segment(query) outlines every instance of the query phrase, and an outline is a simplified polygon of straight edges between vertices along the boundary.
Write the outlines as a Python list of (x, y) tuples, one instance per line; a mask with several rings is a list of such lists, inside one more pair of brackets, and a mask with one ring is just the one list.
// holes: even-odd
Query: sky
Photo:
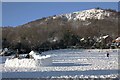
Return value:
[(21, 25), (31, 21), (33, 21), (37, 19), (39, 19), (43, 17), (47, 17), (49, 16), (62, 14), (74, 12), (79, 11), (95, 8), (99, 7), (105, 9), (111, 9), (118, 10), (118, 2), (3, 2), (2, 5), (2, 26), (13, 26), (13, 27)]

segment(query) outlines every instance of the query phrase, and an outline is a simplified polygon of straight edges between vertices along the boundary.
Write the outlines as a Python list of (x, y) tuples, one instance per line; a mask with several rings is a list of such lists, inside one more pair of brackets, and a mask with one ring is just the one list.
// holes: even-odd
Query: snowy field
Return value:
[[(43, 55), (46, 54), (48, 54), (52, 56), (52, 65), (48, 66), (33, 68), (8, 68), (4, 66), (4, 64), (6, 57), (1, 58), (3, 59), (0, 63), (0, 70), (2, 73), (2, 78), (116, 78), (118, 75), (118, 58), (119, 50), (115, 49), (114, 50), (110, 49), (109, 50), (105, 49), (106, 50), (101, 50), (95, 49), (91, 50), (85, 49), (87, 50), (81, 49), (82, 50), (76, 49), (65, 49), (61, 50), (57, 50), (44, 52)], [(108, 58), (106, 55), (107, 51), (108, 51), (110, 55)]]

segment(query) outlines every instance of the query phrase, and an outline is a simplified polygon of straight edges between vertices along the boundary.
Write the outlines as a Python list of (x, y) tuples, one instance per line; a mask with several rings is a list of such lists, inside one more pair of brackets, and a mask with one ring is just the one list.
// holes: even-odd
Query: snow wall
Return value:
[(23, 67), (28, 68), (34, 67), (47, 66), (52, 65), (52, 58), (49, 56), (45, 56), (43, 57), (42, 55), (41, 59), (29, 59), (25, 58), (21, 59), (16, 58), (12, 59), (7, 59), (5, 63), (5, 67), (20, 67), (23, 68), (21, 67), (25, 68)]
[(33, 58), (27, 59), (29, 58), (24, 58), (20, 59), (16, 58), (11, 59), (7, 59), (5, 63), (5, 67), (22, 67), (20, 68), (24, 67), (27, 68), (34, 67), (45, 66), (52, 65), (52, 59), (50, 55), (46, 55), (44, 56), (38, 55), (39, 53), (32, 51), (28, 54)]

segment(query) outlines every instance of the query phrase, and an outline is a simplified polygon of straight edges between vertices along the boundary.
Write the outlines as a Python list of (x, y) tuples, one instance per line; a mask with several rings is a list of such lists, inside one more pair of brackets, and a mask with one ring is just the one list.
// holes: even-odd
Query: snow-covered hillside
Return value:
[[(79, 42), (81, 37), (88, 41), (89, 44), (88, 37), (93, 38), (98, 38), (101, 36), (108, 35), (113, 39), (114, 39), (119, 36), (118, 33), (118, 16), (119, 12), (106, 9), (90, 9), (88, 10), (73, 12), (67, 14), (55, 15), (41, 18), (27, 23), (17, 27), (19, 27), (20, 28), (14, 27), (7, 27), (2, 28), (3, 35), (2, 36), (3, 38), (1, 39), (7, 39), (7, 43), (6, 40), (3, 40), (3, 47), (6, 47), (8, 43), (9, 45), (9, 47), (16, 47), (17, 42), (19, 41), (26, 40), (26, 44), (25, 42), (23, 45), (23, 47), (28, 50), (24, 50), (27, 51), (31, 50), (30, 48), (34, 46), (36, 49), (43, 48), (44, 48), (43, 45), (45, 45), (50, 48), (54, 48), (54, 49), (58, 48), (62, 49), (68, 46), (72, 46), (76, 45), (78, 46), (82, 46), (82, 48), (93, 48), (93, 44), (96, 43), (96, 39), (94, 40), (93, 40), (92, 44), (90, 43), (91, 44), (87, 46), (85, 45), (81, 45), (85, 43), (83, 42)], [(111, 46), (109, 45), (108, 47), (106, 42), (102, 48), (108, 48)], [(95, 44), (96, 47), (94, 48), (98, 48), (101, 46), (96, 46)], [(68, 35), (70, 37), (65, 37)], [(25, 45), (27, 46), (24, 47), (24, 44)], [(3, 55), (4, 53), (0, 54)], [(109, 42), (110, 43), (113, 41)], [(11, 37), (12, 35), (13, 37)], [(14, 33), (14, 36), (13, 35)], [(7, 35), (9, 36), (6, 36)], [(12, 44), (13, 43), (15, 44)], [(64, 45), (65, 44), (67, 45)], [(27, 47), (28, 46), (30, 47)]]
[(85, 21), (87, 19), (114, 19), (116, 18), (112, 16), (114, 16), (113, 12), (111, 12), (106, 10), (100, 9), (89, 9), (91, 10), (87, 10), (75, 12), (66, 14), (58, 15), (52, 18), (55, 19), (58, 17), (64, 18), (70, 20), (81, 20)]
[[(116, 78), (118, 75), (118, 52), (119, 50), (101, 50), (97, 49), (89, 50), (70, 49), (67, 49), (63, 50), (57, 50), (44, 52), (43, 55), (46, 54), (48, 54), (52, 56), (53, 61), (52, 65), (48, 66), (43, 66), (35, 68), (10, 68), (4, 67), (4, 63), (1, 63), (0, 66), (0, 70), (1, 68), (3, 72), (2, 77), (5, 78)], [(106, 55), (106, 54), (108, 51), (110, 55), (108, 58)], [(2, 67), (3, 65), (3, 69)]]

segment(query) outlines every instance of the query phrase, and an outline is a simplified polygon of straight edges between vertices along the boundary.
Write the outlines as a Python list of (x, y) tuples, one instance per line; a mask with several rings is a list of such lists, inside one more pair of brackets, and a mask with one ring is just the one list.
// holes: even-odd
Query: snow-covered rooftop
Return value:
[(116, 41), (120, 40), (120, 38), (119, 36), (116, 40), (118, 40)]

